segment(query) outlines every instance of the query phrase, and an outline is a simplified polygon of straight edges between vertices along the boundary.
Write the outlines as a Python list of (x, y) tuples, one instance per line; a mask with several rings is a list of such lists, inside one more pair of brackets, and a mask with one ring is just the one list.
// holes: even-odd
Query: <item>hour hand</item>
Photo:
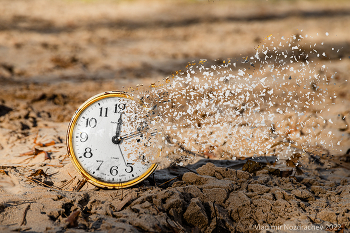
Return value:
[(121, 113), (119, 118), (118, 121), (116, 131), (116, 135), (112, 137), (112, 142), (115, 144), (120, 144), (122, 140), (120, 137), (121, 128), (122, 126), (122, 113)]

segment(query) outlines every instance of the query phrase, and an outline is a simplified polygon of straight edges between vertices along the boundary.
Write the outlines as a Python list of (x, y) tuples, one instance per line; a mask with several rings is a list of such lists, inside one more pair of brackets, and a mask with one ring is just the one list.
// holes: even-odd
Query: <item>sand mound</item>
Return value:
[[(312, 175), (310, 170), (305, 170), (304, 175), (284, 177), (273, 175), (269, 165), (254, 173), (217, 166), (209, 162), (194, 171), (180, 174), (181, 180), (175, 182), (169, 187), (164, 189), (156, 186), (145, 186), (124, 190), (89, 190), (78, 192), (70, 192), (54, 190), (46, 188), (34, 187), (35, 192), (31, 191), (15, 198), (11, 194), (1, 193), (1, 211), (0, 216), (3, 229), (40, 231), (56, 232), (72, 227), (76, 229), (105, 231), (110, 230), (124, 232), (166, 232), (170, 231), (181, 232), (230, 232), (237, 231), (241, 232), (250, 231), (255, 232), (266, 229), (291, 230), (295, 228), (320, 230), (328, 230), (331, 224), (341, 227), (349, 227), (350, 189), (347, 179), (342, 179), (340, 183), (324, 177), (321, 172)], [(328, 173), (335, 173), (340, 168), (329, 168)], [(16, 170), (10, 170), (9, 174), (14, 174)], [(325, 166), (319, 166), (321, 171)], [(18, 223), (24, 223), (21, 227)]]

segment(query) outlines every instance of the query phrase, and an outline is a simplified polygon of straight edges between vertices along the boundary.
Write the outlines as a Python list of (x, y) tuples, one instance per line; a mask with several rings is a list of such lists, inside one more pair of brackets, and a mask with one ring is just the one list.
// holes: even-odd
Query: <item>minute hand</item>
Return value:
[[(138, 136), (143, 134), (143, 132), (137, 131), (138, 132), (133, 132), (129, 134), (121, 136), (120, 138), (121, 140), (128, 139)], [(157, 130), (156, 130), (152, 132), (151, 135), (152, 136), (154, 136), (157, 132)]]

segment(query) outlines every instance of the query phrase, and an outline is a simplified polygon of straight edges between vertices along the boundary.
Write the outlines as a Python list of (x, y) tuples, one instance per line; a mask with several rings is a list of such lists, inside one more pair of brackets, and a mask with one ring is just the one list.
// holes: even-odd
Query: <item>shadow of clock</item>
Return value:
[(182, 180), (182, 177), (185, 173), (190, 172), (197, 173), (196, 170), (197, 169), (208, 163), (213, 163), (216, 167), (220, 167), (237, 170), (242, 170), (243, 166), (249, 161), (251, 160), (263, 165), (265, 165), (268, 163), (274, 163), (278, 157), (272, 156), (270, 157), (249, 157), (243, 160), (221, 160), (203, 159), (193, 164), (190, 164), (186, 166), (180, 166), (174, 165), (164, 169), (157, 170), (150, 176), (145, 180), (151, 184), (149, 185), (154, 185), (162, 188), (166, 188), (171, 186), (174, 182)]

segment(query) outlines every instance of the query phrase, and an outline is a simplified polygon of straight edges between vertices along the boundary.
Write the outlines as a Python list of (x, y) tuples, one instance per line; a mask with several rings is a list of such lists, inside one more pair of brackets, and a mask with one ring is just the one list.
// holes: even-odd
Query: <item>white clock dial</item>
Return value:
[(155, 165), (147, 161), (145, 154), (153, 137), (156, 133), (155, 129), (150, 129), (149, 125), (134, 109), (140, 108), (132, 99), (109, 95), (89, 102), (75, 119), (70, 135), (71, 148), (74, 155), (76, 166), (82, 171), (84, 175), (90, 177), (98, 183), (117, 184), (129, 183), (135, 180), (138, 181), (148, 175)]

